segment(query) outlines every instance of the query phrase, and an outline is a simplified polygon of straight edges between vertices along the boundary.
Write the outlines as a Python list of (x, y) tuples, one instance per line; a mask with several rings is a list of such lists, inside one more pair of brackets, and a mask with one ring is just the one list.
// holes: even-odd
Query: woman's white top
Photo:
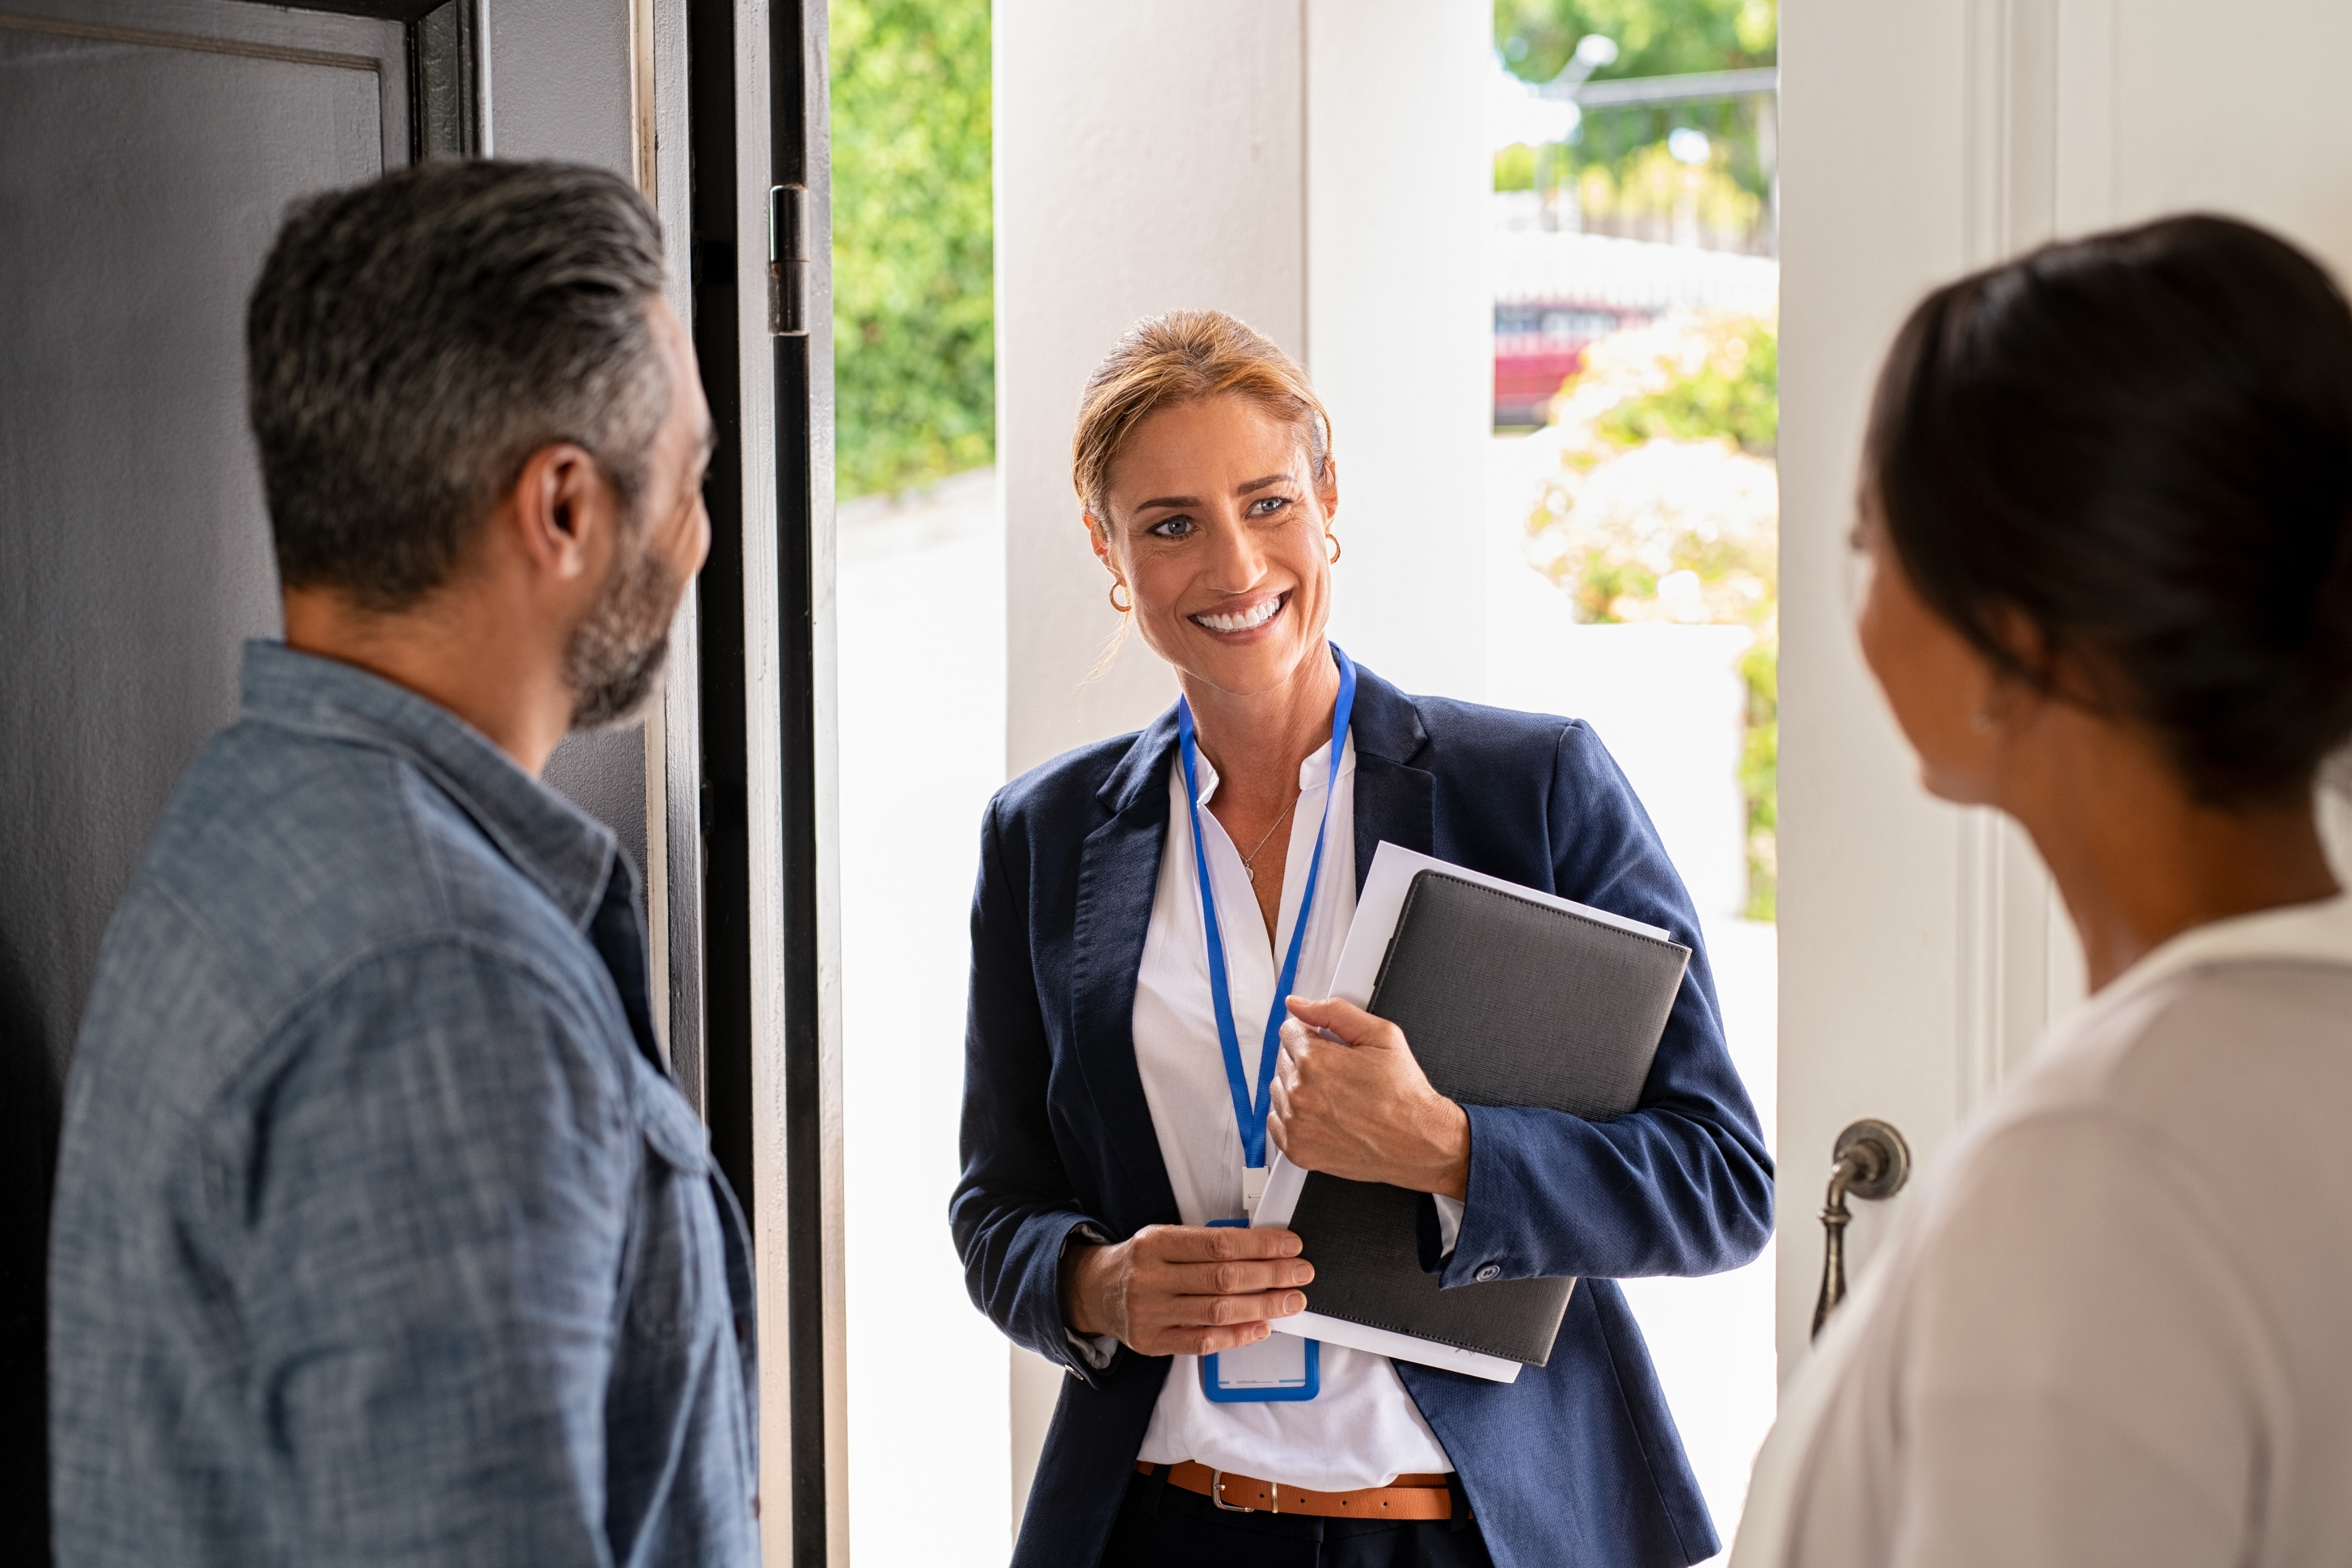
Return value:
[(1759, 1458), (1733, 1560), (1736, 1568), (1925, 1568), (1925, 1564), (2053, 1568), (2352, 1563), (2352, 900), (2344, 897), (2198, 927), (2162, 945), (2092, 1000), (1957, 1144), (1892, 1231), (1885, 1251), (1785, 1391), (1780, 1422)]
[[(1170, 823), (1132, 1009), (1134, 1046), (1157, 1139), (1183, 1224), (1198, 1226), (1243, 1215), (1243, 1158), (1212, 999), (1188, 802), (1180, 765), (1171, 765)], [(1155, 1464), (1192, 1460), (1221, 1469), (1319, 1491), (1386, 1485), (1399, 1473), (1450, 1471), (1453, 1466), (1387, 1358), (1325, 1343), (1320, 1350), (1320, 1394), (1309, 1402), (1217, 1404), (1202, 1395), (1197, 1357), (1175, 1356), (1139, 1456)], [(1205, 754), (1196, 764), (1206, 854), (1223, 931), (1234, 1022), (1251, 1093), (1256, 1092), (1265, 1020), (1275, 999), (1279, 955), (1287, 952), (1323, 810), (1328, 763), (1328, 743), (1304, 762), (1284, 867), (1284, 902), (1278, 929), (1270, 943), (1240, 853), (1209, 810), (1218, 776)], [(1352, 806), (1355, 752), (1351, 737), (1345, 747), (1326, 833), (1321, 870), (1296, 977), (1296, 994), (1327, 996), (1354, 911), (1356, 889)]]

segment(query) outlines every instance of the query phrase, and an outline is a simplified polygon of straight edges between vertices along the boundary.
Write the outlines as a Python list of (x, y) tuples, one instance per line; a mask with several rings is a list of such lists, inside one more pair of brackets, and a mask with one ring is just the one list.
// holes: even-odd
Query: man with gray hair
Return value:
[(285, 640), (248, 645), (240, 715), (184, 777), (108, 933), (69, 1081), (50, 1255), (52, 1498), (60, 1564), (750, 1564), (758, 1558), (751, 1264), (742, 1218), (656, 1047), (634, 873), (610, 835), (537, 779), (565, 731), (625, 720), (656, 687), (672, 616), (709, 542), (699, 490), (713, 437), (688, 336), (665, 301), (656, 221), (625, 183), (583, 167), (432, 163), (299, 205), (278, 239), (249, 304), (249, 390), (284, 596)]

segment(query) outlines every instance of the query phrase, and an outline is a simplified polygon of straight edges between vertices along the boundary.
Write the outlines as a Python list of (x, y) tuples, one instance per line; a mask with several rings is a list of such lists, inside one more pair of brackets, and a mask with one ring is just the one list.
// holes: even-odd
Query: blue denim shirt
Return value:
[(246, 650), (241, 720), (209, 744), (184, 778), (109, 931), (69, 1079), (50, 1256), (51, 1480), (59, 1564), (747, 1564), (757, 1562), (751, 1277), (744, 1226), (696, 1117), (655, 1058), (633, 876), (611, 837), (442, 708), (353, 668), (257, 642)]

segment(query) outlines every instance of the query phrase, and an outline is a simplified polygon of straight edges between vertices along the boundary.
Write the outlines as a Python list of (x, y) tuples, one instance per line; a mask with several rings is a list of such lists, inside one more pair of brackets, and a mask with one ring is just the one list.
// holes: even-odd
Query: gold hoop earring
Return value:
[(1335, 533), (1327, 530), (1326, 538), (1330, 549), (1328, 560), (1328, 563), (1335, 564), (1339, 561), (1342, 553), (1342, 547)]
[(1123, 616), (1132, 611), (1131, 592), (1129, 604), (1120, 604), (1118, 595), (1119, 590), (1127, 585), (1122, 581), (1115, 579), (1108, 591), (1109, 601), (1113, 608)]

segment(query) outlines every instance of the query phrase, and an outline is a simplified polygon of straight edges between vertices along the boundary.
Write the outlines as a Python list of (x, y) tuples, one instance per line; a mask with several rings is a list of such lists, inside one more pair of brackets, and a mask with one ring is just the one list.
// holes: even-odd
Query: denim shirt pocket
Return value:
[(673, 1169), (688, 1175), (699, 1175), (711, 1166), (708, 1130), (675, 1087), (646, 1070), (641, 1075), (638, 1121), (646, 1143)]
[(629, 1265), (627, 1330), (657, 1355), (688, 1352), (730, 1316), (726, 1239), (707, 1184), (714, 1170), (707, 1131), (675, 1087), (646, 1071), (639, 1079), (635, 1120), (646, 1148)]
[[(747, 1488), (756, 1489), (758, 1408), (756, 1304), (750, 1232), (742, 1211), (709, 1149), (707, 1129), (673, 1084), (648, 1072), (640, 1084), (639, 1120), (648, 1153), (629, 1329), (644, 1353), (657, 1362), (719, 1354), (732, 1342), (739, 1396), (719, 1396), (738, 1467)], [(673, 1244), (684, 1250), (673, 1262), (667, 1255)]]

